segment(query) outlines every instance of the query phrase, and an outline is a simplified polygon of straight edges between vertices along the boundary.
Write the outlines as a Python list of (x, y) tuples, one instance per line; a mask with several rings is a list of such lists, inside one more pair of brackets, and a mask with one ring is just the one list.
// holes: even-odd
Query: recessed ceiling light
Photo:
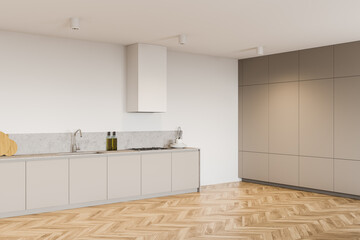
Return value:
[(183, 45), (186, 44), (186, 40), (187, 38), (185, 37), (188, 37), (184, 34), (180, 34), (178, 38), (179, 38), (179, 44)]
[(80, 19), (76, 17), (72, 17), (70, 20), (71, 25), (71, 29), (74, 30), (79, 30), (80, 28)]
[(264, 51), (263, 46), (258, 46), (256, 50), (257, 50), (257, 54), (260, 55), (264, 55)]

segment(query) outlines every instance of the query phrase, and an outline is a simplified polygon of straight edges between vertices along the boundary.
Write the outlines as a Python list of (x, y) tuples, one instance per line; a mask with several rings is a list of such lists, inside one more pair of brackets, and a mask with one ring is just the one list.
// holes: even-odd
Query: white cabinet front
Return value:
[(183, 190), (199, 188), (199, 152), (184, 152), (172, 153), (172, 191), (176, 191)]
[(108, 156), (108, 199), (131, 197), (141, 195), (141, 155), (120, 155), (116, 156)]
[(67, 205), (68, 203), (68, 159), (60, 159), (58, 160), (52, 160), (32, 161), (27, 163), (27, 174), (26, 178), (27, 188), (27, 209), (32, 209), (56, 206)]
[(70, 204), (78, 203), (82, 203), (94, 201), (107, 200), (107, 157), (85, 157), (83, 158), (76, 158), (70, 159)]
[(170, 192), (171, 190), (171, 153), (156, 153), (152, 154), (142, 154), (142, 195)]
[(8, 162), (4, 163), (0, 163), (0, 213), (19, 211), (25, 210), (25, 162)]

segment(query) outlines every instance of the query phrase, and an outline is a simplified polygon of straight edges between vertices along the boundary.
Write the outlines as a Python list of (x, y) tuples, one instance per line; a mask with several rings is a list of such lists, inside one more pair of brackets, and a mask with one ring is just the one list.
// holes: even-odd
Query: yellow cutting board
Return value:
[(13, 156), (17, 151), (17, 147), (18, 149), (16, 142), (10, 139), (10, 147), (8, 151), (5, 155), (8, 156)]
[(0, 132), (0, 156), (2, 156), (6, 154), (9, 150), (10, 146), (10, 140), (6, 134), (2, 132)]

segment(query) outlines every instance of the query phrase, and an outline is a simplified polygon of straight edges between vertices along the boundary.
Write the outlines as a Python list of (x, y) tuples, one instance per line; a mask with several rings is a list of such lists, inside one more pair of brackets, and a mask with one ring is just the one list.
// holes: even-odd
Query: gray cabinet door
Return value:
[(247, 86), (243, 87), (243, 120), (242, 124), (243, 128), (242, 130), (243, 140), (243, 151), (264, 152), (268, 152), (268, 114), (269, 116), (268, 107), (268, 85), (256, 85), (254, 86)]
[(242, 149), (242, 87), (239, 87), (238, 92), (238, 150), (241, 151)]
[(241, 178), (243, 177), (243, 153), (239, 151), (238, 154), (238, 177)]
[(360, 161), (346, 160), (335, 159), (334, 170), (334, 191), (339, 192), (356, 195), (360, 195)]
[(139, 153), (135, 155), (128, 155), (108, 156), (108, 199), (121, 198), (136, 196), (141, 195), (141, 157)]
[(94, 201), (107, 200), (107, 157), (85, 157), (83, 158), (74, 158), (70, 159), (70, 204), (79, 203), (84, 203)]
[(5, 162), (0, 164), (0, 191), (1, 195), (0, 200), (0, 213), (3, 213), (17, 211), (21, 211), (25, 210), (25, 162)]
[(27, 163), (27, 173), (26, 177), (27, 189), (27, 209), (46, 208), (44, 207), (60, 206), (69, 204), (69, 198), (68, 200), (69, 192), (69, 174), (68, 159), (59, 159), (57, 160), (51, 160), (31, 161)]
[(354, 42), (348, 43), (335, 45), (334, 48), (334, 76), (337, 77), (351, 76), (360, 75), (360, 41), (356, 41), (358, 42)]
[(299, 182), (298, 179), (299, 167), (299, 157), (297, 156), (285, 155), (269, 154), (269, 181), (271, 182), (289, 185), (298, 186)]
[(242, 61), (242, 75), (243, 85), (248, 85), (261, 84), (268, 83), (268, 56), (263, 56), (265, 57), (258, 57), (254, 58), (246, 59)]
[(339, 78), (335, 79), (335, 120), (334, 118), (335, 130), (334, 134), (335, 142), (335, 158), (344, 159), (353, 159), (360, 160), (360, 109), (359, 105), (360, 101), (360, 77)]
[(268, 167), (269, 163), (268, 158), (268, 154), (263, 153), (259, 153), (243, 152), (243, 178), (257, 180), (264, 181), (268, 181), (269, 179), (269, 174), (268, 176), (269, 169)]
[(333, 112), (334, 105), (333, 102), (334, 97), (333, 88), (333, 79), (324, 79), (326, 80), (306, 81), (300, 82), (300, 155), (307, 156), (325, 157), (332, 158), (333, 156)]
[(308, 49), (300, 51), (300, 80), (320, 79), (325, 78), (333, 78), (333, 46), (327, 46), (318, 48)]
[(142, 195), (146, 195), (150, 194), (170, 192), (171, 190), (171, 153), (151, 153), (147, 154), (142, 154)]
[(274, 153), (298, 155), (298, 111), (299, 107), (298, 100), (298, 82), (291, 82), (289, 83), (283, 83), (271, 84), (269, 87), (269, 152)]
[(334, 160), (332, 159), (324, 158), (304, 157), (300, 157), (300, 186), (303, 187), (332, 191), (334, 190), (334, 175), (333, 177), (334, 168), (333, 170)]
[(295, 52), (290, 52), (278, 54), (270, 55), (269, 58), (269, 83), (286, 82), (294, 81), (298, 81), (299, 75), (299, 66), (298, 59), (299, 59), (298, 55), (298, 51), (293, 51)]
[(172, 153), (172, 191), (176, 191), (183, 190), (199, 188), (200, 187), (199, 172), (199, 154), (198, 150), (193, 152), (182, 152)]
[(238, 85), (241, 86), (243, 85), (243, 62), (244, 61), (240, 60), (238, 62)]

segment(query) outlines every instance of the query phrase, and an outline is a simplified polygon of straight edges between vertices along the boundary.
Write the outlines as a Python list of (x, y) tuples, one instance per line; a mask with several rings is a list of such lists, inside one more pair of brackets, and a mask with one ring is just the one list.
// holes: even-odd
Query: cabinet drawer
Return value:
[(153, 194), (157, 193), (170, 192), (171, 190), (171, 153), (158, 153), (154, 154), (142, 154), (142, 195)]
[(84, 203), (93, 201), (106, 200), (107, 198), (107, 157), (89, 157), (87, 158), (78, 158), (70, 159), (70, 203)]
[(263, 181), (267, 181), (269, 180), (268, 173), (269, 168), (268, 167), (268, 154), (266, 153), (257, 153), (243, 152), (243, 178), (257, 180)]
[(269, 181), (271, 182), (290, 185), (297, 186), (298, 186), (299, 161), (298, 156), (282, 155), (273, 154), (269, 154)]
[(1, 195), (0, 200), (0, 213), (19, 211), (25, 210), (25, 162), (15, 162), (13, 163), (7, 162), (5, 163), (0, 163), (0, 191)]
[(310, 188), (332, 191), (334, 190), (333, 183), (333, 159), (324, 158), (304, 157), (300, 157), (300, 186)]
[(243, 154), (242, 152), (238, 152), (238, 177), (241, 178), (243, 177)]
[(172, 153), (172, 191), (184, 190), (189, 189), (199, 188), (199, 152), (180, 152), (178, 153)]
[(55, 206), (59, 206), (68, 204), (68, 159), (61, 159), (59, 160), (55, 160), (33, 161), (27, 163), (27, 175), (26, 179), (27, 183), (27, 209), (31, 209)]
[(360, 161), (356, 161), (346, 160), (335, 159), (334, 169), (335, 175), (334, 174), (335, 191), (349, 194), (360, 195)]
[(108, 156), (108, 199), (131, 197), (132, 196), (137, 196), (141, 194), (141, 159), (140, 155), (127, 155), (123, 156), (122, 155), (118, 156)]

